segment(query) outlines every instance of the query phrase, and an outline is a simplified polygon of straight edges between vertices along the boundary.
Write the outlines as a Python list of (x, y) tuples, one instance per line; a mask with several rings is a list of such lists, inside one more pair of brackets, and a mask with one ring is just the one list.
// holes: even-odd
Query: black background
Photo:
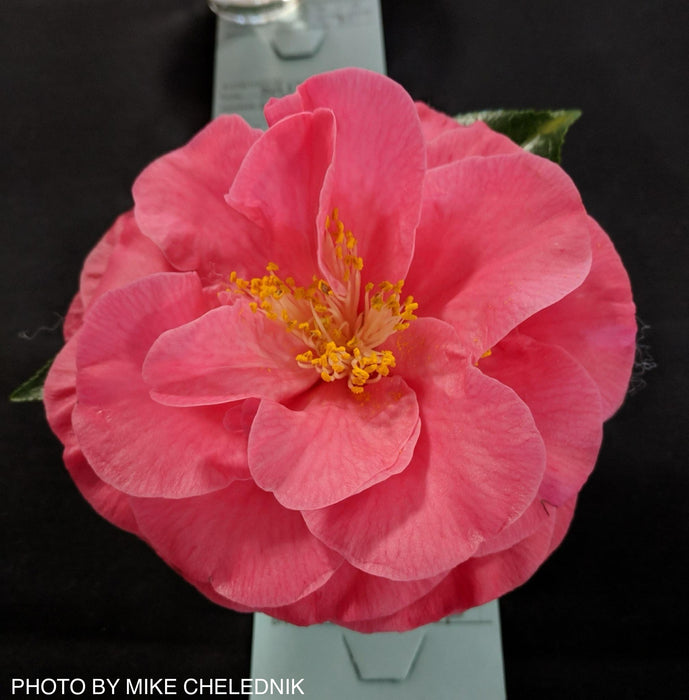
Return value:
[[(568, 135), (563, 164), (578, 185), (588, 210), (610, 234), (629, 270), (640, 317), (650, 326), (646, 339), (657, 368), (644, 376), (647, 386), (631, 397), (607, 425), (598, 467), (585, 488), (568, 539), (530, 582), (501, 601), (507, 691), (510, 698), (684, 698), (689, 687), (687, 551), (689, 540), (687, 417), (689, 339), (687, 279), (689, 219), (688, 55), (689, 5), (683, 0), (581, 2), (428, 0), (408, 3), (382, 0), (389, 74), (414, 96), (450, 113), (493, 107), (580, 107), (585, 114)], [(1, 389), (4, 396), (61, 347), (59, 320), (75, 291), (82, 259), (118, 213), (132, 206), (129, 189), (137, 173), (153, 158), (183, 143), (209, 119), (215, 19), (200, 0), (2, 0), (0, 45), (2, 169), (2, 364)], [(61, 465), (61, 448), (45, 424), (41, 405), (3, 405), (3, 435), (0, 503), (2, 550), (0, 696), (9, 696), (10, 677), (248, 677), (251, 618), (213, 606), (173, 573), (141, 542), (102, 521), (81, 498)]]

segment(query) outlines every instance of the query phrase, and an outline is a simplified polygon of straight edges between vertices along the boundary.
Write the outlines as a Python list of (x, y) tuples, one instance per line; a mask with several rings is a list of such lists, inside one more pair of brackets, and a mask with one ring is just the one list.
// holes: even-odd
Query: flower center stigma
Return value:
[(298, 286), (292, 277), (280, 278), (279, 267), (274, 261), (267, 264), (265, 275), (247, 280), (232, 272), (230, 282), (236, 292), (250, 298), (249, 306), (254, 313), (262, 313), (270, 320), (284, 324), (286, 331), (297, 336), (306, 348), (294, 358), (300, 367), (317, 372), (323, 381), (328, 382), (346, 378), (349, 389), (355, 394), (362, 394), (365, 385), (377, 382), (395, 367), (395, 358), (392, 351), (379, 348), (391, 334), (406, 329), (416, 317), (413, 313), (419, 306), (410, 295), (402, 301), (403, 279), (394, 284), (388, 281), (364, 284), (362, 296), (361, 272), (364, 264), (357, 252), (357, 240), (339, 218), (338, 210), (334, 209), (325, 222), (326, 241), (331, 245), (332, 271), (342, 282), (343, 291), (337, 292), (323, 279), (314, 275), (309, 286)]

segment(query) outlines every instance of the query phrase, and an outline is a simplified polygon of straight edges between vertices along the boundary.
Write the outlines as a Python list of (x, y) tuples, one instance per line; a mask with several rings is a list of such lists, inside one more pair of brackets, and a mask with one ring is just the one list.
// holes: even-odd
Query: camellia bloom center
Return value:
[(236, 291), (251, 298), (250, 307), (254, 313), (262, 312), (272, 321), (283, 323), (287, 332), (294, 334), (304, 343), (305, 350), (294, 358), (301, 368), (315, 370), (325, 382), (346, 378), (349, 389), (356, 394), (362, 393), (366, 384), (375, 382), (388, 375), (396, 360), (391, 350), (379, 349), (392, 333), (406, 329), (416, 317), (413, 312), (419, 307), (410, 295), (402, 302), (403, 279), (396, 282), (384, 281), (376, 285), (370, 282), (362, 289), (361, 272), (365, 263), (358, 254), (356, 238), (339, 217), (338, 209), (325, 219), (325, 250), (338, 288), (314, 274), (309, 287), (298, 286), (292, 277), (280, 278), (278, 265), (270, 261), (266, 267), (266, 275), (248, 280), (241, 278), (234, 271), (230, 276), (230, 281)]

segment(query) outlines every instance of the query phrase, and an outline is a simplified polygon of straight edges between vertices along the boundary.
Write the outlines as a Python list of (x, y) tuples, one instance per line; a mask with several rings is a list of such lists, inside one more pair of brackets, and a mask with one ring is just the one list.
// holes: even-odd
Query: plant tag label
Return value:
[(331, 624), (298, 627), (258, 613), (254, 616), (251, 677), (270, 683), (276, 679), (299, 679), (301, 693), (315, 700), (416, 700), (423, 697), (438, 700), (505, 700), (505, 691), (498, 600), (405, 633), (384, 633), (362, 634)]
[(272, 97), (279, 97), (293, 92), (298, 85), (311, 75), (344, 67), (359, 67), (385, 74), (385, 61), (381, 14), (379, 0), (302, 0), (296, 11), (284, 19), (259, 26), (243, 26), (218, 18), (217, 22), (213, 98), (213, 117), (226, 113), (238, 113), (253, 127), (266, 128), (262, 107)]

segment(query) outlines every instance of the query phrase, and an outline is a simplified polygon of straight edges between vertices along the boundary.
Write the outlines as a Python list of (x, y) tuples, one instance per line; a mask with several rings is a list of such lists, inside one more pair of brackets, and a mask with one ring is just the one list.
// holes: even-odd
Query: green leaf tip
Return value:
[(43, 386), (49, 370), (53, 362), (53, 358), (47, 362), (32, 376), (13, 391), (9, 396), (9, 400), (13, 402), (25, 402), (42, 401), (43, 397)]
[(505, 135), (527, 151), (560, 163), (562, 148), (567, 132), (571, 126), (583, 114), (577, 109), (560, 110), (486, 110), (458, 115), (454, 119), (461, 124), (467, 126), (477, 121), (482, 121), (495, 131)]

